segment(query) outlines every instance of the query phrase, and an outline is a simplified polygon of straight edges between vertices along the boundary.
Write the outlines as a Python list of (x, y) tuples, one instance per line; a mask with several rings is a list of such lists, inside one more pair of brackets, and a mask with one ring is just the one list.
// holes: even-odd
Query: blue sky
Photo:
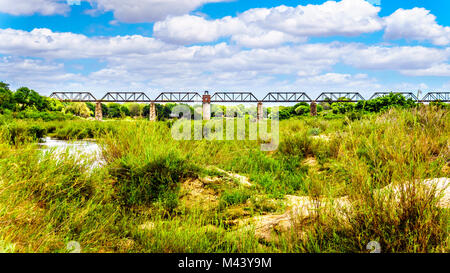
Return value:
[(313, 94), (323, 91), (357, 91), (364, 92), (395, 90), (450, 90), (450, 0), (345, 0), (339, 1), (309, 0), (233, 0), (100, 0), (80, 1), (80, 6), (59, 0), (0, 0), (0, 80), (10, 83), (13, 88), (28, 86), (46, 95), (54, 91), (91, 91), (99, 94), (108, 91), (145, 91), (151, 93), (172, 90), (251, 91), (261, 94), (271, 91), (307, 91)]

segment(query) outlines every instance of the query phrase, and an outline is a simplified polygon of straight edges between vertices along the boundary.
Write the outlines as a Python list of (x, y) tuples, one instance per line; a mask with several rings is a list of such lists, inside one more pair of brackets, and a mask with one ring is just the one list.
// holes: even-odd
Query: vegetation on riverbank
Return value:
[[(152, 123), (144, 120), (98, 122), (79, 119), (68, 121), (23, 120), (3, 118), (0, 128), (0, 251), (15, 252), (67, 252), (66, 245), (70, 240), (79, 242), (83, 252), (367, 252), (366, 246), (371, 241), (379, 242), (383, 252), (449, 252), (449, 207), (440, 205), (436, 189), (425, 188), (419, 181), (450, 176), (450, 110), (440, 105), (406, 105), (371, 113), (358, 112), (333, 113), (333, 108), (326, 109), (317, 117), (302, 115), (280, 122), (280, 146), (275, 152), (261, 152), (260, 141), (176, 141), (171, 136), (172, 121)], [(93, 158), (77, 157), (67, 152), (56, 156), (36, 149), (35, 143), (45, 136), (69, 139), (95, 138), (101, 147), (105, 164), (93, 168)], [(316, 211), (307, 217), (291, 215), (289, 223), (278, 223), (261, 235), (258, 219), (276, 219), (292, 210), (287, 200), (296, 197), (318, 205)], [(343, 203), (352, 205), (342, 211), (319, 205), (324, 200)], [(398, 187), (398, 194), (383, 190), (390, 187)]]

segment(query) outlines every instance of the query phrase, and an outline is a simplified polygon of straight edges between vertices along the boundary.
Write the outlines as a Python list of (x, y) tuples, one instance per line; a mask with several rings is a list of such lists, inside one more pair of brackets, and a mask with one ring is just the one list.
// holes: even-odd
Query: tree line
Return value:
[[(0, 114), (14, 117), (15, 118), (28, 118), (48, 120), (57, 120), (72, 119), (76, 116), (86, 118), (95, 118), (95, 103), (74, 102), (72, 103), (65, 102), (39, 95), (37, 92), (26, 87), (22, 87), (14, 91), (9, 88), (9, 84), (0, 81)], [(330, 116), (343, 114), (355, 116), (367, 113), (377, 113), (393, 107), (406, 108), (411, 108), (417, 106), (417, 103), (411, 99), (406, 99), (403, 95), (392, 93), (389, 95), (366, 101), (361, 101), (357, 103), (346, 102), (344, 98), (340, 98), (341, 102), (335, 102), (329, 101), (318, 103), (317, 110), (320, 115)], [(108, 118), (143, 118), (149, 116), (150, 108), (150, 104), (128, 103), (123, 104), (115, 103), (101, 103), (103, 117)], [(211, 107), (212, 117), (217, 117), (221, 116), (230, 117), (243, 117), (256, 118), (256, 107), (246, 107), (243, 105), (225, 106), (213, 104)], [(279, 109), (278, 118), (282, 120), (309, 115), (310, 111), (310, 105), (305, 102), (301, 102), (292, 106), (281, 106)], [(177, 104), (173, 103), (156, 104), (157, 120), (170, 120), (172, 111)], [(191, 112), (192, 118), (197, 114), (201, 114), (201, 105), (188, 106)], [(444, 107), (449, 107), (449, 105), (441, 102), (435, 102), (434, 104)], [(271, 116), (271, 108), (267, 108), (267, 113)]]

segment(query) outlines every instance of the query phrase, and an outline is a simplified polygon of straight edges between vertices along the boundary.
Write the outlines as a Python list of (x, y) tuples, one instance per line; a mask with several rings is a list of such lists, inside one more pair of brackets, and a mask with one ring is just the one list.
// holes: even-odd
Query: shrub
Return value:
[(358, 102), (355, 109), (370, 112), (379, 112), (387, 110), (393, 107), (408, 108), (415, 107), (416, 103), (411, 99), (407, 99), (401, 94), (390, 93), (389, 95), (376, 98), (371, 100)]
[(345, 114), (349, 112), (352, 112), (355, 108), (354, 104), (353, 103), (343, 102), (337, 102), (339, 103), (334, 103), (331, 105), (333, 113), (336, 114)]
[(304, 105), (297, 107), (295, 110), (296, 114), (299, 115), (306, 115), (310, 113), (310, 108), (309, 106), (305, 106)]
[[(116, 186), (120, 197), (124, 204), (129, 205), (149, 205), (153, 202), (159, 199), (173, 198), (172, 194), (178, 192), (179, 188), (179, 183), (182, 179), (193, 176), (193, 167), (184, 159), (180, 157), (175, 153), (169, 153), (165, 155), (160, 155), (152, 159), (147, 159), (146, 163), (140, 159), (133, 156), (126, 156), (120, 160), (119, 165), (111, 170), (112, 175), (118, 179)], [(172, 204), (174, 202), (169, 200)]]
[(432, 102), (431, 101), (430, 106), (434, 106), (441, 109), (450, 109), (450, 105), (449, 103), (445, 103), (440, 101), (435, 101), (437, 102)]

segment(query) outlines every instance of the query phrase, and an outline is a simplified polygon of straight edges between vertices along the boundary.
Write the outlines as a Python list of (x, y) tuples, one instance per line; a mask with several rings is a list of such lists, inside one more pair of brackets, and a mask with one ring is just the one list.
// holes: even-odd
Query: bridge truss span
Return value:
[(370, 99), (370, 100), (373, 99), (390, 95), (391, 94), (399, 94), (406, 98), (407, 99), (411, 99), (415, 101), (419, 101), (417, 97), (414, 93), (410, 92), (375, 92)]
[(220, 103), (230, 103), (234, 102), (239, 103), (248, 103), (259, 102), (259, 101), (252, 93), (248, 92), (218, 92), (211, 96), (211, 102)]
[(156, 98), (154, 102), (159, 102), (161, 103), (170, 102), (189, 103), (202, 102), (202, 97), (199, 93), (195, 92), (163, 92)]
[(271, 92), (266, 95), (262, 101), (263, 102), (312, 102), (312, 100), (306, 93), (302, 92)]
[(434, 102), (438, 101), (445, 102), (450, 102), (450, 92), (431, 92), (424, 96), (424, 98), (420, 101), (423, 102)]
[(365, 101), (364, 97), (360, 94), (356, 92), (324, 92), (319, 95), (315, 101), (318, 102), (352, 102)]
[(50, 98), (53, 98), (61, 101), (72, 102), (97, 102), (97, 99), (89, 92), (53, 92), (50, 96)]
[(142, 92), (109, 92), (99, 101), (106, 102), (143, 102), (143, 103), (147, 102), (151, 102), (150, 98), (144, 93)]

